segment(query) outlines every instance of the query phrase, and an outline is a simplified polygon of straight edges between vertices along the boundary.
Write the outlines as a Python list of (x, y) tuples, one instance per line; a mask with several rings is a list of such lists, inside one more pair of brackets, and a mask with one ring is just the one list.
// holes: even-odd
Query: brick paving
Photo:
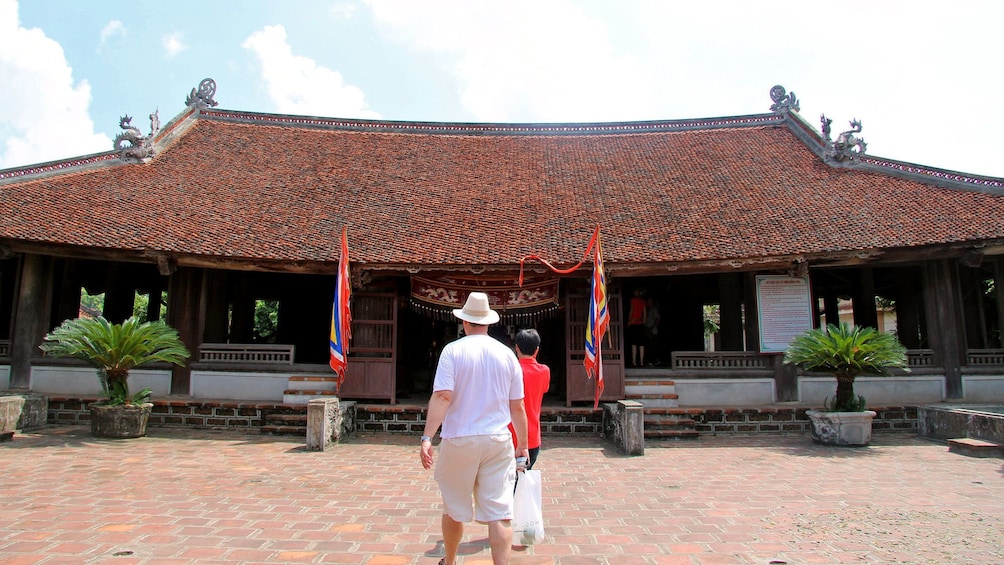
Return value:
[[(719, 565), (732, 564), (945, 563), (1004, 564), (1004, 460), (951, 454), (945, 445), (904, 433), (874, 434), (872, 445), (863, 449), (815, 446), (806, 435), (703, 437), (696, 441), (648, 444), (644, 457), (625, 457), (599, 438), (546, 437), (538, 465), (543, 475), (547, 542), (513, 554), (512, 564)], [(437, 485), (419, 463), (416, 437), (362, 434), (325, 452), (307, 452), (301, 439), (205, 430), (153, 429), (148, 437), (131, 440), (98, 440), (84, 426), (66, 426), (19, 434), (0, 446), (0, 564), (125, 564), (342, 563), (373, 565), (436, 564), (442, 555)], [(485, 526), (469, 526), (461, 550), (463, 565), (490, 565)]]

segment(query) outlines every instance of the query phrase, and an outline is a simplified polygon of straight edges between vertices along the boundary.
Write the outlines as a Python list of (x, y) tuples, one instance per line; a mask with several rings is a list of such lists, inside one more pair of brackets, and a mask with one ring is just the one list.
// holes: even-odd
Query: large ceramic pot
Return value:
[(806, 413), (810, 421), (812, 438), (814, 442), (826, 445), (845, 446), (864, 446), (870, 443), (872, 425), (872, 420), (876, 414), (876, 411), (867, 410), (856, 412), (835, 412), (808, 410)]
[(91, 432), (95, 437), (112, 438), (135, 438), (145, 436), (150, 413), (153, 407), (153, 403), (135, 404), (126, 404), (111, 406), (100, 403), (93, 403), (88, 406), (91, 419)]

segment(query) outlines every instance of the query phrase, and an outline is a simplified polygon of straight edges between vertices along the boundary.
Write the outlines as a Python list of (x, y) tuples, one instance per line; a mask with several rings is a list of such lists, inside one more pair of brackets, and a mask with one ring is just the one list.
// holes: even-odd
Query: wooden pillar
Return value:
[(759, 351), (760, 338), (759, 329), (759, 317), (756, 293), (756, 274), (751, 272), (743, 274), (743, 295), (744, 299), (746, 324), (745, 325), (746, 342), (748, 350)]
[(80, 309), (81, 288), (82, 288), (79, 264), (73, 260), (56, 261), (54, 280), (59, 281), (55, 299), (55, 319), (60, 322), (67, 319), (74, 319), (79, 317)]
[(996, 342), (991, 346), (995, 348), (1004, 347), (1004, 266), (1001, 259), (995, 259), (992, 264), (997, 311), (997, 321), (998, 333)]
[(718, 275), (721, 320), (720, 325), (721, 349), (725, 351), (744, 351), (743, 334), (742, 305), (742, 276), (736, 273)]
[(169, 282), (167, 318), (169, 324), (179, 332), (179, 336), (192, 355), (184, 367), (173, 366), (171, 394), (190, 394), (191, 372), (191, 364), (198, 359), (198, 348), (201, 343), (201, 325), (203, 313), (202, 302), (204, 273), (201, 269), (180, 267), (171, 275)]
[(827, 290), (823, 297), (824, 303), (824, 310), (825, 324), (829, 325), (831, 324), (839, 326), (840, 322), (839, 315), (839, 302), (837, 294), (834, 289), (827, 289)]
[(205, 303), (206, 315), (204, 341), (210, 343), (226, 343), (228, 339), (228, 325), (229, 299), (227, 291), (227, 272), (218, 270), (208, 270), (206, 274), (206, 299)]
[(858, 283), (855, 287), (853, 299), (853, 319), (855, 326), (878, 328), (878, 320), (875, 297), (873, 273), (871, 268), (862, 268), (859, 273)]
[[(0, 339), (9, 339), (13, 330), (14, 318), (14, 305), (18, 287), (17, 283), (18, 261), (15, 257), (10, 257), (5, 259), (0, 260)], [(2, 250), (0, 250), (0, 255), (2, 255)]]
[(918, 274), (911, 269), (898, 272), (895, 281), (895, 295), (898, 336), (901, 343), (909, 349), (919, 349), (924, 347), (924, 339), (922, 329), (922, 294), (916, 283)]
[(962, 387), (961, 368), (965, 362), (965, 340), (960, 291), (956, 263), (952, 260), (936, 260), (925, 263), (923, 280), (925, 312), (928, 322), (930, 341), (935, 363), (944, 368), (946, 377), (946, 394), (949, 399), (962, 399), (965, 394)]
[(11, 363), (10, 384), (11, 388), (28, 388), (30, 384), (31, 360), (33, 356), (40, 353), (38, 349), (43, 337), (50, 329), (50, 313), (53, 283), (52, 270), (53, 258), (46, 256), (30, 254), (24, 256), (21, 267), (18, 297), (10, 350)]
[(109, 265), (105, 290), (104, 306), (102, 312), (104, 317), (113, 323), (120, 323), (133, 315), (135, 299), (135, 287), (128, 269), (121, 263), (113, 263)]
[(963, 265), (957, 266), (960, 288), (960, 295), (962, 299), (963, 317), (965, 327), (966, 345), (970, 348), (986, 348), (990, 347), (987, 343), (985, 311), (981, 273), (979, 269)]
[(232, 312), (229, 331), (229, 343), (252, 343), (253, 339), (255, 306), (255, 300), (247, 273), (238, 273), (234, 289)]

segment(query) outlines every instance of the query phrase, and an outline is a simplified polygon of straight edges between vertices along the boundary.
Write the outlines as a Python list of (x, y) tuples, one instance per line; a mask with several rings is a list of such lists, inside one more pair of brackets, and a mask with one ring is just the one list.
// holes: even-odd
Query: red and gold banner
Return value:
[(462, 308), (470, 292), (476, 291), (483, 292), (488, 296), (492, 309), (496, 310), (503, 318), (557, 311), (559, 302), (558, 278), (534, 281), (524, 281), (522, 287), (514, 277), (483, 275), (467, 275), (461, 276), (423, 277), (413, 276), (411, 280), (411, 295), (413, 306), (419, 311), (434, 315), (452, 315), (452, 310)]

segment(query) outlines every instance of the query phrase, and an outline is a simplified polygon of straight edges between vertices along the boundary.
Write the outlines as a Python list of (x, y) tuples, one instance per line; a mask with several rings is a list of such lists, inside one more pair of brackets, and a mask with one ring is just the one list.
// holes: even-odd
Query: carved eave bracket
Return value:
[(218, 102), (214, 100), (217, 86), (215, 81), (210, 78), (205, 78), (199, 84), (197, 88), (193, 88), (191, 92), (186, 99), (185, 104), (189, 107), (204, 108), (217, 106)]
[(793, 92), (786, 92), (786, 89), (780, 85), (776, 85), (770, 89), (770, 96), (773, 103), (770, 108), (773, 113), (782, 115), (793, 111), (797, 113), (800, 109), (799, 101)]
[(866, 153), (867, 145), (864, 139), (854, 135), (862, 132), (862, 122), (856, 119), (849, 121), (851, 128), (839, 134), (836, 139), (831, 139), (831, 128), (832, 120), (823, 115), (820, 116), (821, 121), (824, 147), (823, 156), (824, 160), (831, 164), (839, 164), (852, 165), (857, 164), (862, 156)]
[(120, 128), (124, 130), (115, 137), (113, 144), (114, 150), (118, 152), (121, 160), (147, 162), (155, 156), (154, 140), (160, 130), (159, 109), (150, 115), (150, 134), (144, 136), (140, 129), (131, 125), (132, 117), (125, 115), (120, 118)]

